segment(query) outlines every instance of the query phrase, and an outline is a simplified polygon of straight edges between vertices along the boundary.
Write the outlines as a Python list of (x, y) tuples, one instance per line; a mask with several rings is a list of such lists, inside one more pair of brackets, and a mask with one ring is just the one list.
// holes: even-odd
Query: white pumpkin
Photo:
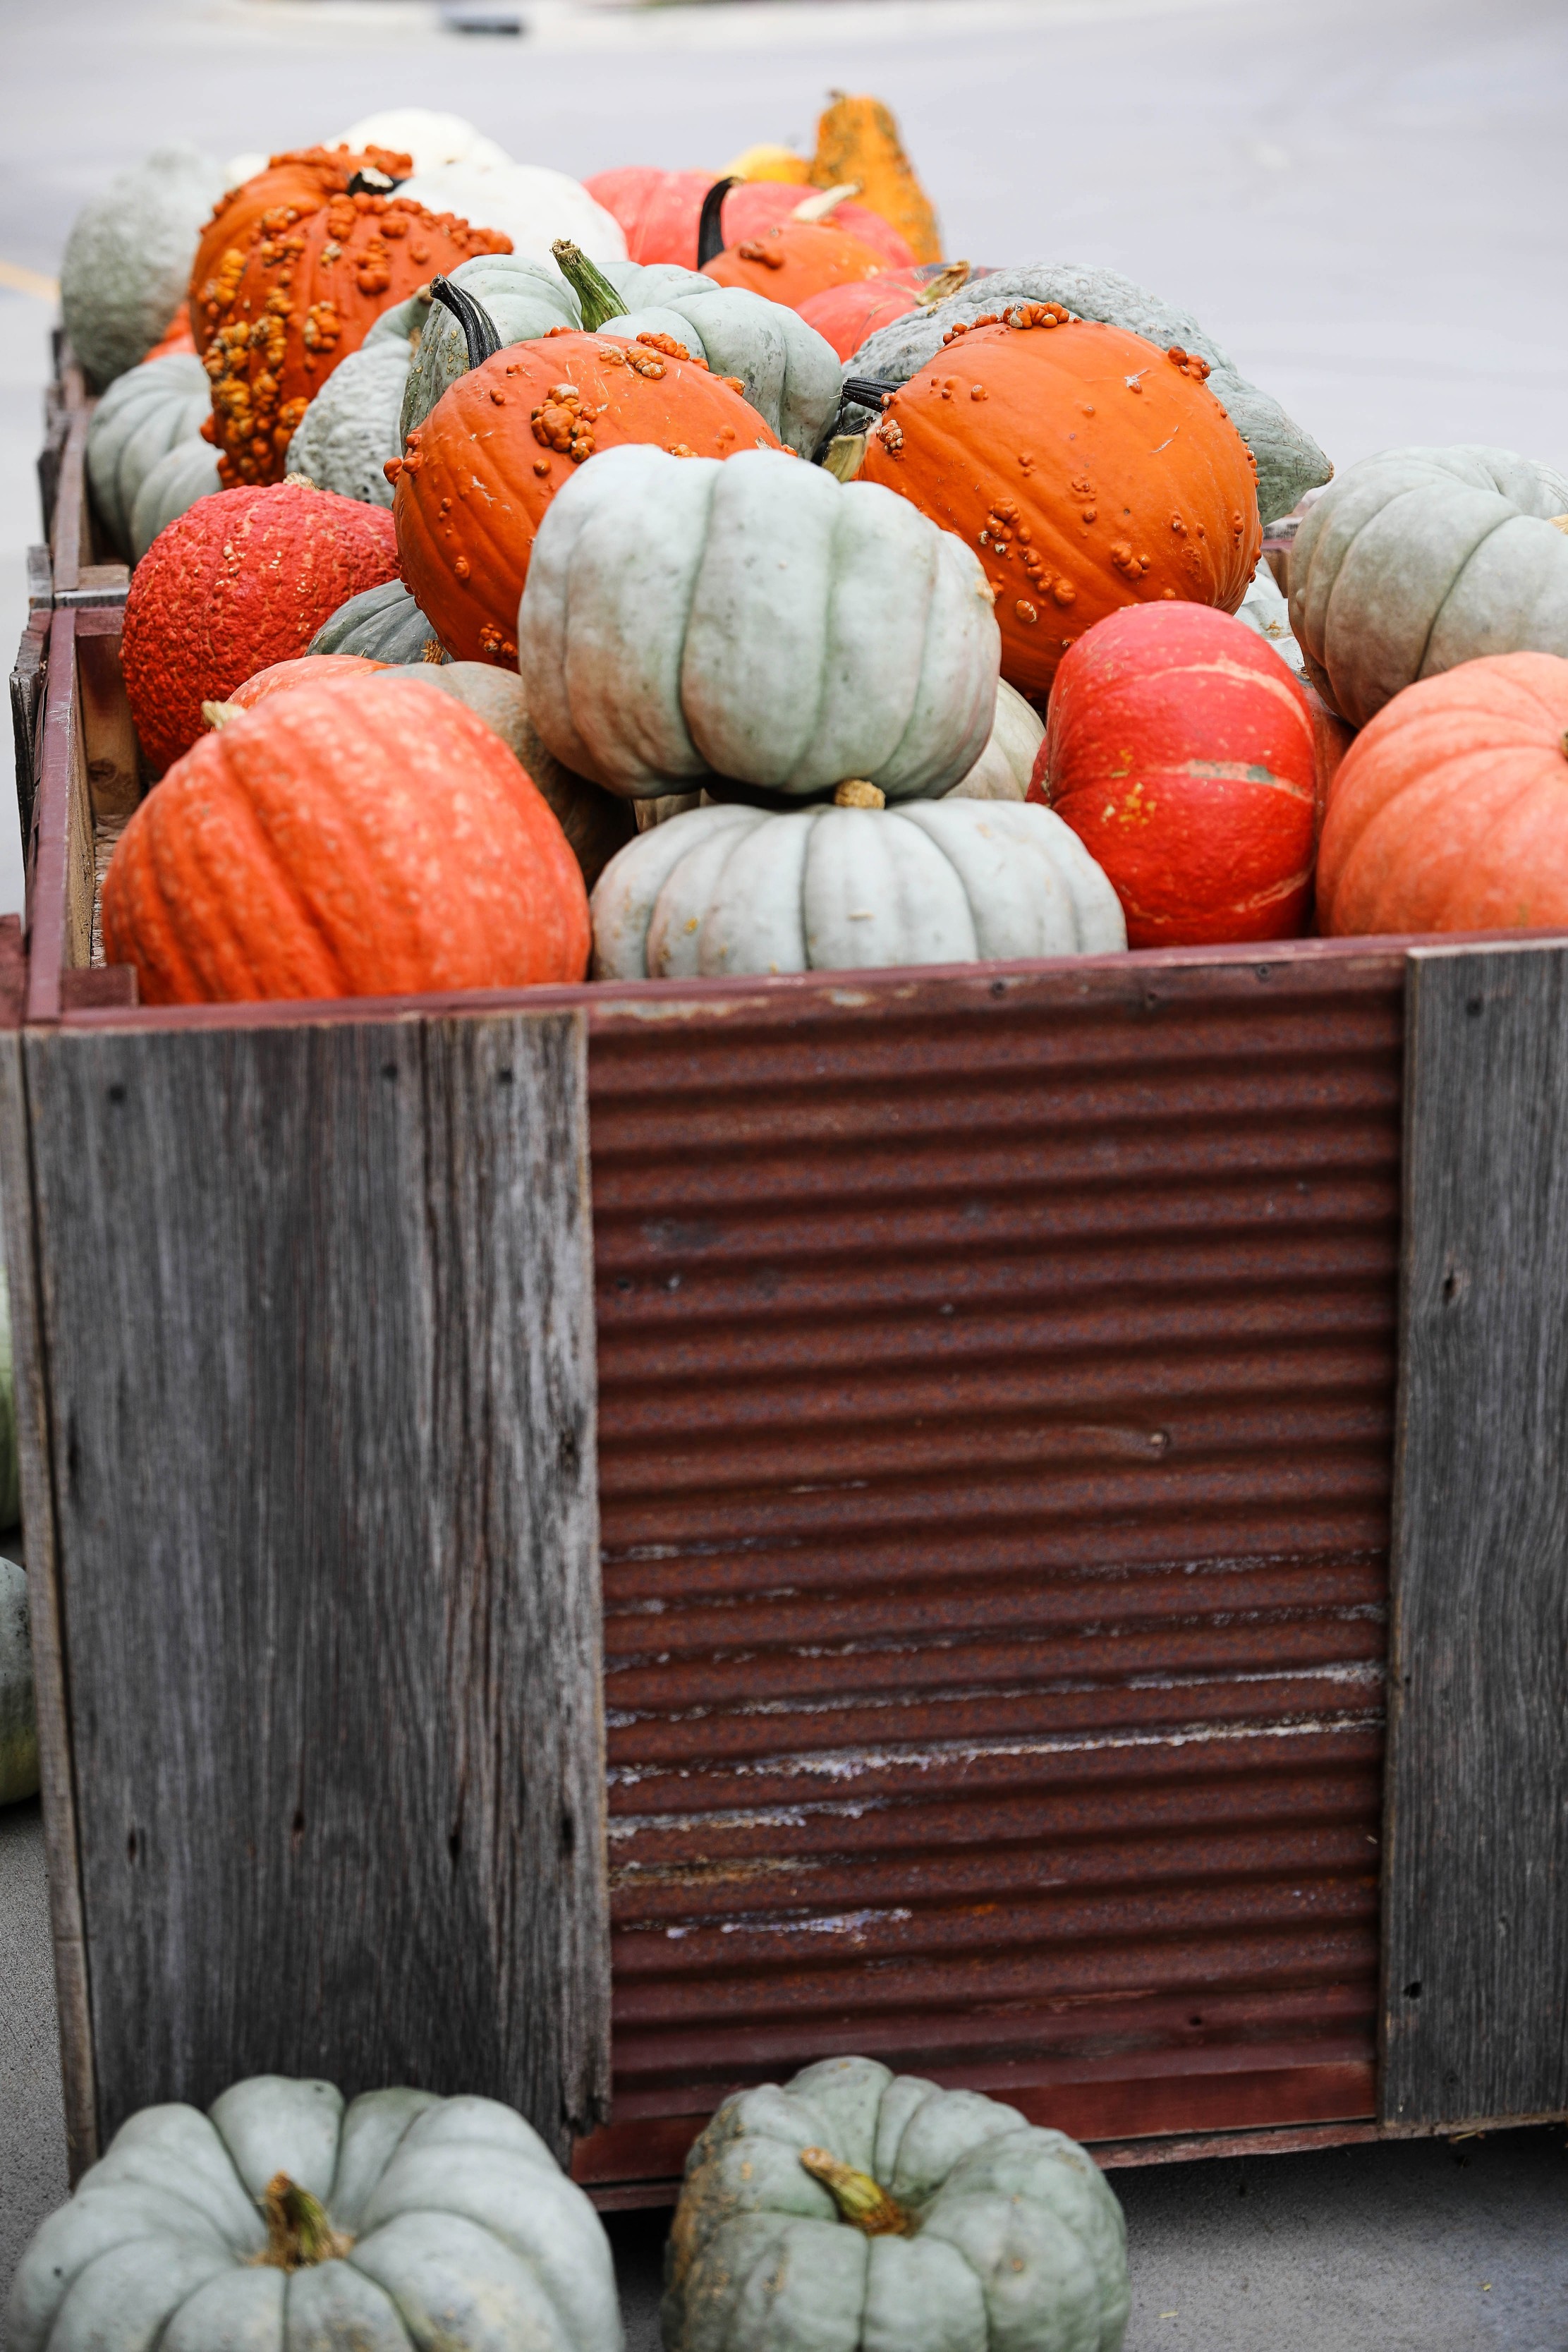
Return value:
[(1351, 466), (1316, 500), (1300, 523), (1291, 551), (1290, 619), (1312, 677), (1352, 726), (1364, 727), (1404, 687), (1472, 659), (1522, 650), (1568, 656), (1568, 537), (1551, 524), (1568, 510), (1568, 476), (1507, 450), (1463, 445), (1391, 451)]
[(491, 227), (510, 236), (517, 254), (549, 264), (554, 242), (570, 238), (600, 265), (626, 258), (625, 236), (618, 222), (574, 178), (546, 167), (508, 163), (486, 168), (453, 162), (416, 174), (399, 187), (398, 194), (423, 204), (433, 212), (456, 214), (475, 226)]
[(362, 152), (371, 145), (410, 155), (415, 173), (428, 173), (452, 163), (487, 169), (510, 163), (505, 151), (464, 118), (437, 110), (410, 107), (388, 109), (361, 119), (328, 143)]
[(350, 2105), (327, 2083), (263, 2075), (232, 2086), (206, 2112), (174, 2103), (133, 2115), (67, 2203), (42, 2224), (22, 2258), (11, 2292), (7, 2352), (494, 2352), (503, 2345), (540, 2352), (621, 2352), (622, 2333), (612, 2261), (604, 2231), (585, 2194), (562, 2175), (541, 2140), (515, 2111), (483, 2096), (440, 2099), (421, 2089), (365, 2093)]
[(975, 552), (889, 490), (833, 478), (779, 451), (747, 450), (728, 460), (677, 458), (643, 444), (606, 449), (575, 474), (551, 500), (537, 536), (519, 611), (518, 661), (539, 735), (563, 765), (631, 798), (654, 798), (717, 777), (796, 799), (818, 798), (849, 778), (865, 778), (892, 801), (939, 793), (968, 772), (985, 747), (994, 719), (1000, 642), (983, 572)]
[(187, 144), (158, 149), (141, 163), (118, 175), (78, 214), (68, 239), (60, 276), (62, 310), (68, 339), (90, 384), (100, 389), (135, 365), (162, 335), (184, 298), (198, 233), (227, 184), (221, 166)]
[(1306, 668), (1301, 651), (1291, 629), (1289, 607), (1267, 561), (1260, 561), (1243, 603), (1234, 616), (1269, 641), (1298, 678), (1306, 678)]
[(699, 807), (643, 833), (608, 864), (591, 897), (596, 978), (687, 978), (955, 963), (1121, 951), (1127, 942), (1122, 908), (1109, 881), (1069, 826), (1037, 804), (991, 803), (952, 797), (880, 807), (835, 804), (779, 814), (736, 804)]
[(976, 765), (952, 788), (946, 797), (1018, 803), (1026, 799), (1038, 751), (1045, 733), (1044, 724), (1031, 705), (1004, 679), (998, 679), (995, 716), (990, 737)]
[(139, 562), (160, 532), (183, 515), (201, 498), (216, 493), (221, 488), (216, 452), (213, 445), (197, 436), (177, 444), (150, 470), (137, 495), (131, 517), (130, 549), (132, 563)]
[(211, 409), (211, 385), (201, 360), (193, 353), (173, 353), (141, 363), (115, 380), (99, 404), (88, 429), (87, 465), (95, 509), (106, 536), (120, 555), (130, 553), (132, 539), (131, 520), (136, 499), (150, 472), (175, 446), (196, 437)]

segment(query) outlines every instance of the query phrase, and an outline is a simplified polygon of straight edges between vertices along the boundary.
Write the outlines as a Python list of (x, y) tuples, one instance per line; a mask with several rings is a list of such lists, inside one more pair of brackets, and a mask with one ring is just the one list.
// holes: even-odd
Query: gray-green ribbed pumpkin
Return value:
[[(844, 373), (901, 386), (939, 353), (945, 335), (954, 325), (1024, 302), (1059, 302), (1077, 317), (1122, 328), (1145, 338), (1162, 351), (1178, 345), (1208, 362), (1207, 387), (1227, 411), (1257, 461), (1259, 510), (1265, 524), (1291, 511), (1307, 489), (1328, 480), (1333, 468), (1313, 439), (1291, 419), (1277, 400), (1242, 376), (1230, 358), (1193, 319), (1114, 271), (1076, 264), (1032, 263), (994, 270), (927, 310), (910, 312), (874, 332), (851, 358)], [(846, 429), (862, 430), (874, 420), (870, 410), (856, 405), (846, 414)]]
[(185, 513), (201, 498), (214, 494), (222, 488), (216, 452), (213, 445), (197, 436), (176, 444), (152, 467), (141, 485), (131, 515), (130, 543), (131, 562), (139, 562), (159, 533)]
[(1044, 723), (1026, 698), (1004, 679), (998, 679), (995, 719), (987, 745), (973, 767), (950, 789), (946, 797), (1021, 803), (1026, 799), (1038, 751), (1045, 733)]
[(309, 403), (289, 445), (286, 469), (322, 488), (389, 509), (394, 493), (385, 473), (386, 463), (402, 453), (400, 417), (413, 353), (432, 305), (427, 297), (416, 295), (379, 318), (358, 351), (350, 354), (332, 373)]
[(1568, 656), (1568, 539), (1552, 521), (1568, 514), (1568, 476), (1510, 451), (1472, 445), (1389, 451), (1354, 464), (1312, 506), (1298, 529), (1291, 557), (1290, 622), (1313, 680), (1353, 727), (1365, 726), (1403, 688), (1478, 658), (1529, 650)]
[(141, 363), (119, 377), (100, 399), (88, 428), (87, 464), (95, 509), (105, 533), (121, 557), (131, 554), (134, 503), (151, 470), (176, 446), (197, 437), (211, 408), (211, 386), (201, 360), (193, 353), (173, 353)]
[(68, 2202), (40, 2226), (15, 2274), (5, 2342), (16, 2352), (621, 2352), (622, 2331), (610, 2245), (587, 2196), (562, 2175), (542, 2141), (513, 2110), (481, 2096), (439, 2099), (422, 2090), (371, 2091), (347, 2106), (330, 2084), (263, 2075), (230, 2087), (204, 2113), (184, 2104), (153, 2106), (130, 2118)]
[[(475, 257), (452, 273), (452, 282), (486, 311), (502, 346), (545, 337), (556, 327), (587, 328), (631, 341), (643, 334), (671, 336), (716, 373), (738, 380), (745, 398), (786, 446), (811, 456), (839, 402), (840, 366), (831, 345), (796, 312), (742, 289), (719, 289), (710, 278), (674, 266), (611, 262), (599, 268), (568, 244), (560, 249), (562, 275), (547, 265), (517, 257)], [(403, 436), (423, 421), (440, 396), (472, 364), (467, 341), (455, 318), (437, 306), (427, 321), (411, 373), (401, 419)]]
[(89, 383), (99, 390), (140, 362), (168, 327), (184, 297), (199, 232), (226, 184), (222, 166), (187, 144), (160, 148), (142, 163), (117, 175), (103, 193), (80, 209), (70, 230), (61, 267), (61, 302), (67, 335)]
[(332, 612), (306, 649), (307, 655), (356, 655), (394, 666), (412, 664), (444, 664), (450, 658), (440, 644), (428, 619), (402, 582), (393, 580), (360, 593)]
[(1103, 2176), (1083, 2149), (1057, 2131), (1030, 2126), (1016, 2109), (969, 2091), (947, 2091), (862, 2057), (810, 2066), (784, 2086), (764, 2085), (727, 2100), (691, 2149), (666, 2257), (666, 2290), (661, 2314), (664, 2352), (1120, 2352), (1130, 2306), (1123, 2213)]

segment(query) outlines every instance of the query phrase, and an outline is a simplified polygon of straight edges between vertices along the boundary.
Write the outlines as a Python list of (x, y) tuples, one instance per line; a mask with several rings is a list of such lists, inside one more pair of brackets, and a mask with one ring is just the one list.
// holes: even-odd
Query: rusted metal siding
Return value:
[(1220, 967), (1177, 956), (746, 989), (640, 990), (593, 1003), (591, 1054), (615, 2013), (615, 2118), (578, 2149), (578, 2177), (605, 2187), (674, 2176), (698, 2123), (727, 2089), (848, 2049), (1003, 2096), (1091, 2139), (1316, 2124), (1372, 2114), (1403, 1006), (1401, 955), (1312, 946)]

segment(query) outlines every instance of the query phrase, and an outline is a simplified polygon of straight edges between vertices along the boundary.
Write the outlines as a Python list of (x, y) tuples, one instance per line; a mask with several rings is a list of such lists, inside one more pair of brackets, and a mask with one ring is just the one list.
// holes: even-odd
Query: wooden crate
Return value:
[(50, 616), (25, 970), (15, 950), (0, 1040), (0, 1101), (68, 2117), (78, 2169), (132, 2106), (266, 2067), (490, 2091), (520, 2104), (604, 2203), (657, 2201), (723, 2091), (850, 2047), (1005, 2096), (1126, 2160), (1482, 2126), (1568, 2112), (1567, 1651), (1563, 942), (1551, 940), (1322, 942), (936, 971), (153, 1012), (94, 960), (96, 876), (142, 785), (118, 667), (118, 613), (98, 605)]

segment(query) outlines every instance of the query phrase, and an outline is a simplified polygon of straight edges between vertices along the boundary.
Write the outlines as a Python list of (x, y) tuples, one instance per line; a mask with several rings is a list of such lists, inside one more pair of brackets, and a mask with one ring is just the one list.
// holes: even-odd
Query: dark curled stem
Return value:
[(446, 277), (437, 276), (430, 283), (431, 299), (444, 307), (455, 319), (464, 332), (469, 369), (476, 368), (502, 349), (501, 338), (488, 312), (462, 289)]
[(699, 222), (696, 268), (701, 271), (726, 248), (721, 219), (724, 201), (730, 188), (741, 184), (734, 176), (721, 178), (708, 189), (704, 200)]
[(844, 380), (838, 406), (812, 455), (811, 463), (821, 466), (834, 439), (841, 432), (846, 410), (852, 406), (864, 406), (880, 415), (885, 398), (901, 389), (900, 385), (877, 380), (849, 377)]

